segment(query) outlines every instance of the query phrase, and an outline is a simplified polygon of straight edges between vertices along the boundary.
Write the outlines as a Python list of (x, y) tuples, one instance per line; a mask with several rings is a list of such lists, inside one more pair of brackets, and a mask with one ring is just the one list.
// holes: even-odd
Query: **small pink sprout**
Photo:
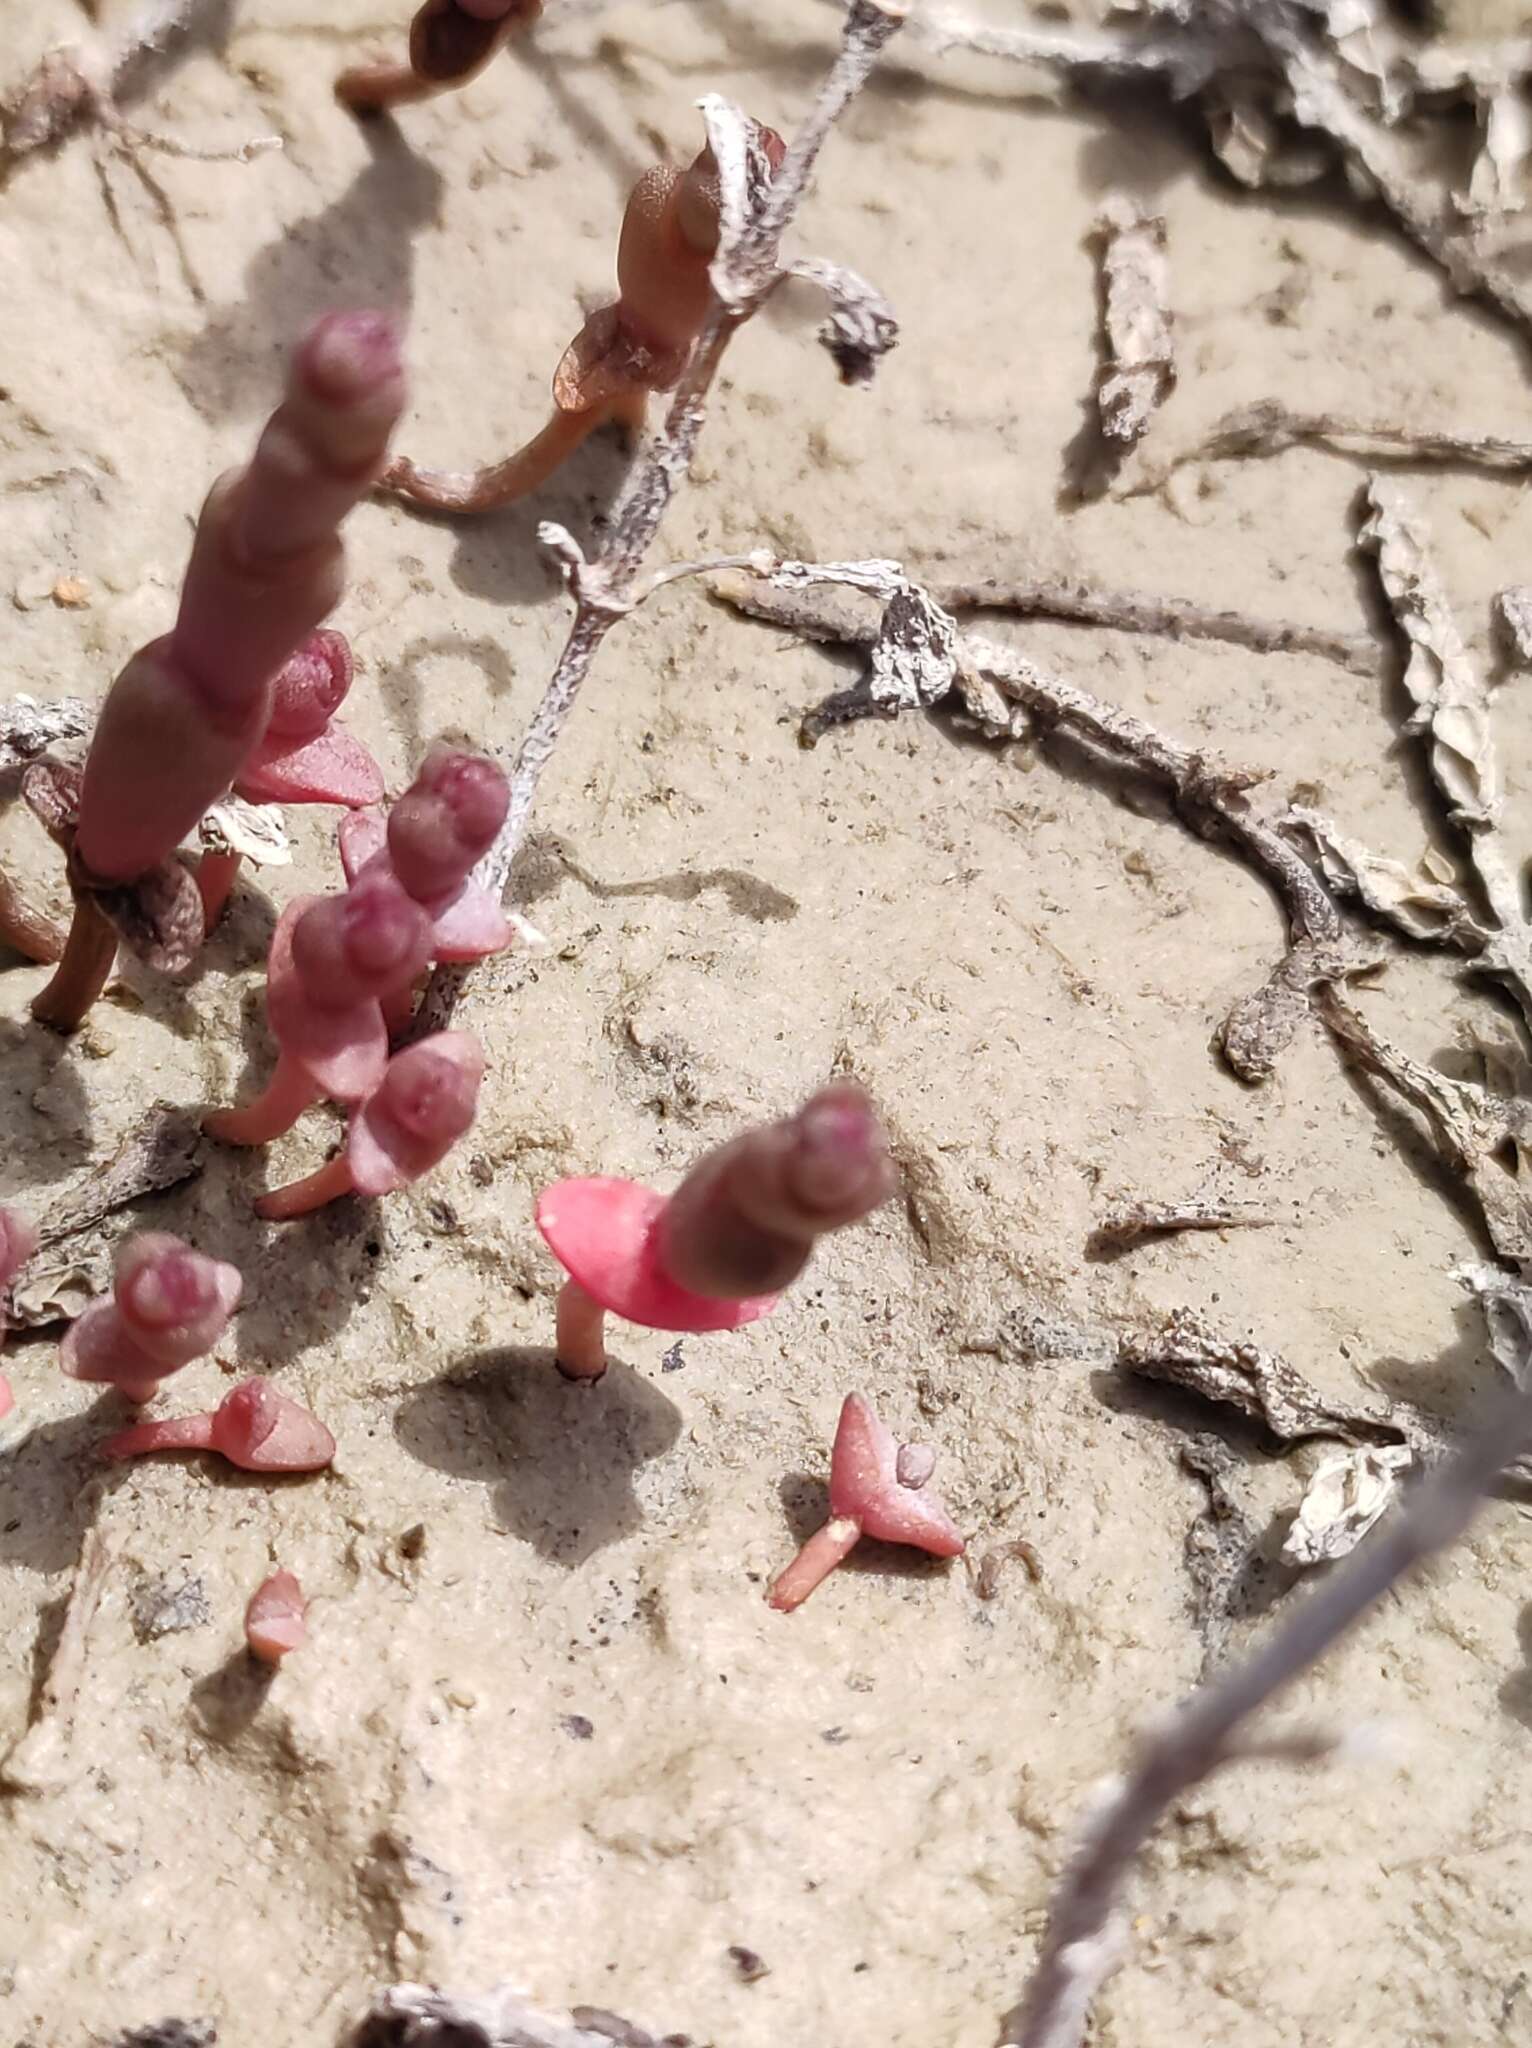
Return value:
[(275, 1667), (288, 1653), (302, 1645), (307, 1636), (306, 1603), (299, 1581), (289, 1570), (279, 1570), (266, 1578), (249, 1600), (244, 1621), (247, 1646), (254, 1658)]
[(337, 1449), (332, 1434), (311, 1412), (280, 1392), (270, 1379), (255, 1376), (234, 1387), (215, 1411), (135, 1425), (105, 1440), (99, 1453), (104, 1459), (118, 1460), (165, 1451), (213, 1451), (240, 1469), (259, 1472), (290, 1473), (317, 1471), (329, 1465)]
[[(249, 802), (290, 805), (325, 804), (354, 809), (380, 802), (384, 792), (382, 773), (366, 746), (331, 721), (350, 689), (354, 674), (353, 656), (343, 633), (322, 627), (309, 635), (274, 678), (271, 714), (261, 740), (233, 783), (234, 793)], [(240, 854), (227, 851), (203, 853), (196, 872), (208, 930), (221, 914), (240, 867)]]
[[(7, 1290), (12, 1279), (37, 1248), (38, 1236), (34, 1227), (18, 1210), (0, 1204), (0, 1344), (3, 1344), (6, 1327)], [(8, 1380), (0, 1373), (0, 1421), (14, 1408), (14, 1396)]]
[(0, 1421), (11, 1413), (15, 1405), (13, 1392), (8, 1379), (4, 1374), (0, 1374)]
[(116, 1257), (112, 1298), (93, 1302), (71, 1326), (63, 1339), (61, 1359), (65, 1373), (78, 1380), (112, 1385), (127, 1399), (139, 1404), (152, 1398), (163, 1379), (213, 1349), (241, 1298), (243, 1280), (235, 1267), (198, 1253), (169, 1233), (139, 1233), (127, 1239)]
[(556, 1337), (557, 1361), (568, 1378), (596, 1379), (605, 1371), (604, 1318), (610, 1312), (636, 1324), (680, 1333), (734, 1329), (771, 1311), (779, 1293), (805, 1268), (818, 1236), (861, 1220), (891, 1195), (896, 1180), (882, 1130), (868, 1097), (855, 1084), (839, 1083), (821, 1090), (791, 1118), (747, 1132), (703, 1158), (668, 1199), (627, 1180), (598, 1177), (565, 1180), (542, 1192), (535, 1211), (538, 1228), (569, 1276), (559, 1296)]
[(395, 991), (407, 990), (430, 958), (432, 931), (430, 916), (406, 894), (385, 867), (360, 874), (343, 896), (297, 899), (286, 908), (273, 934), (267, 967), (267, 1012), (280, 1049), (278, 1063), (264, 1092), (247, 1106), (213, 1113), (204, 1119), (204, 1129), (222, 1143), (261, 1145), (290, 1129), (304, 1110), (323, 1096), (351, 1104), (365, 1099), (382, 1085), (389, 1058), (384, 1003)]
[(255, 1204), (256, 1213), (268, 1221), (289, 1221), (349, 1193), (374, 1198), (400, 1189), (430, 1172), (473, 1124), (484, 1059), (475, 1039), (464, 1033), (439, 1033), (401, 1051), (391, 1059), (379, 1089), (353, 1112), (344, 1149), (306, 1179), (261, 1196)]
[(830, 1519), (807, 1543), (769, 1589), (769, 1605), (781, 1612), (791, 1612), (811, 1594), (863, 1537), (920, 1548), (938, 1557), (960, 1556), (966, 1545), (940, 1501), (926, 1488), (935, 1464), (935, 1451), (920, 1445), (899, 1445), (862, 1395), (853, 1393), (844, 1400), (833, 1449), (830, 1486)]

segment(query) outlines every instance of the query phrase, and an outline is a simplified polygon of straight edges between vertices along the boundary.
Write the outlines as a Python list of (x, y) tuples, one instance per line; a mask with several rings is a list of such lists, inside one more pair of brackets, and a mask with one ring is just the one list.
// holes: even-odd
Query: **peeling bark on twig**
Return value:
[(1101, 427), (1105, 439), (1130, 447), (1143, 437), (1153, 416), (1173, 388), (1176, 378), (1163, 217), (1146, 212), (1121, 193), (1108, 196), (1098, 230), (1102, 279), (1105, 355), (1096, 397)]
[[(928, 706), (954, 691), (980, 729), (995, 737), (1018, 737), (1017, 723), (1059, 732), (1099, 760), (1145, 774), (1171, 791), (1182, 819), (1201, 837), (1223, 841), (1275, 890), (1288, 916), (1290, 947), (1265, 984), (1236, 1003), (1220, 1031), (1220, 1046), (1233, 1071), (1251, 1082), (1266, 1079), (1306, 1013), (1314, 989), (1362, 964), (1343, 935), (1339, 911), (1313, 870), (1247, 798), (1265, 775), (1227, 766), (1208, 753), (1186, 747), (1142, 720), (1041, 669), (1027, 657), (974, 634), (959, 634), (952, 643), (950, 692), (940, 663), (930, 664)], [(764, 578), (726, 577), (714, 584), (717, 594), (736, 609), (817, 639), (877, 647), (885, 639), (886, 593), (897, 583), (918, 595), (928, 617), (934, 601), (890, 562), (815, 564), (780, 562)], [(884, 709), (869, 684), (831, 700), (806, 726), (806, 732)], [(852, 604), (835, 590), (827, 597), (812, 586), (825, 582), (884, 592), (883, 611)]]
[(184, 1112), (157, 1106), (145, 1114), (106, 1161), (93, 1168), (47, 1208), (39, 1223), (39, 1249), (19, 1272), (13, 1284), (9, 1320), (22, 1327), (37, 1327), (78, 1316), (90, 1300), (104, 1293), (109, 1282), (116, 1233), (103, 1227), (123, 1207), (196, 1178), (203, 1170), (208, 1145), (195, 1119)]
[(1361, 546), (1376, 556), (1379, 577), (1397, 625), (1409, 648), (1403, 680), (1415, 706), (1405, 732), (1428, 736), (1428, 767), (1453, 823), (1462, 829), (1492, 922), (1477, 957), (1477, 967), (1507, 988), (1532, 1035), (1532, 924), (1528, 923), (1520, 857), (1505, 846), (1487, 681), (1469, 655), (1430, 555), (1428, 531), (1397, 486), (1374, 474), (1368, 485), (1369, 515), (1359, 531)]

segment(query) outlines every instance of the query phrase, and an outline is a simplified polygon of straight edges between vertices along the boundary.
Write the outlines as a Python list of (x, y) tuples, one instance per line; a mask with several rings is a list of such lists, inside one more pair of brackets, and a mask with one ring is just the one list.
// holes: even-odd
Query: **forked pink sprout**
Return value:
[(541, 13), (543, 0), (426, 0), (412, 22), (406, 63), (378, 60), (346, 70), (335, 82), (336, 96), (355, 113), (370, 114), (429, 97), (466, 83), (477, 75), (512, 35), (531, 26)]
[(248, 1603), (244, 1620), (246, 1641), (251, 1654), (259, 1661), (274, 1666), (293, 1650), (301, 1646), (307, 1637), (307, 1604), (298, 1579), (288, 1570), (278, 1570), (263, 1581)]
[(833, 1449), (830, 1485), (830, 1520), (810, 1539), (768, 1590), (769, 1605), (785, 1613), (800, 1605), (845, 1558), (863, 1536), (922, 1549), (940, 1558), (962, 1555), (965, 1541), (940, 1501), (927, 1487), (936, 1456), (926, 1445), (899, 1445), (862, 1394), (853, 1393), (844, 1400)]
[(781, 1291), (804, 1270), (818, 1237), (863, 1219), (894, 1191), (895, 1175), (875, 1110), (856, 1084), (837, 1083), (818, 1092), (793, 1117), (749, 1131), (701, 1159), (669, 1198), (626, 1180), (599, 1177), (565, 1180), (544, 1191), (536, 1203), (537, 1226), (569, 1276), (559, 1295), (556, 1336), (557, 1361), (568, 1378), (597, 1379), (605, 1371), (604, 1318), (610, 1312), (636, 1324), (685, 1333), (737, 1328), (769, 1312)]
[(325, 1097), (347, 1103), (360, 1102), (380, 1088), (388, 1065), (388, 1028), (383, 1004), (396, 992), (407, 991), (432, 956), (433, 928), (429, 914), (408, 896), (386, 867), (360, 874), (342, 896), (295, 899), (277, 922), (268, 956), (266, 1012), (279, 1046), (279, 1060), (263, 1093), (244, 1107), (215, 1112), (204, 1118), (204, 1129), (222, 1143), (261, 1145), (288, 1130), (311, 1104)]
[(262, 1196), (255, 1203), (256, 1214), (269, 1221), (289, 1221), (350, 1193), (376, 1197), (399, 1190), (433, 1170), (472, 1125), (484, 1060), (475, 1039), (464, 1033), (439, 1033), (393, 1055), (378, 1090), (352, 1113), (345, 1147), (323, 1167), (305, 1179)]
[[(356, 809), (380, 802), (384, 792), (382, 772), (366, 747), (333, 721), (355, 678), (353, 656), (343, 633), (321, 627), (304, 641), (274, 678), (271, 713), (263, 737), (233, 783), (234, 793), (249, 802), (291, 805), (324, 804)], [(240, 868), (240, 855), (233, 850), (203, 853), (196, 872), (207, 929), (211, 930), (222, 911)]]
[(156, 943), (145, 955), (163, 965), (187, 965), (205, 930), (200, 897), (173, 850), (215, 801), (238, 780), (271, 726), (275, 678), (335, 605), (343, 588), (339, 522), (382, 473), (389, 434), (404, 402), (398, 334), (385, 314), (360, 312), (331, 315), (313, 327), (295, 352), (284, 401), (267, 424), (249, 466), (215, 482), (201, 513), (172, 632), (135, 653), (106, 696), (78, 788), (68, 779), (29, 770), (28, 794), (37, 782), (44, 821), (68, 849), (77, 909), (59, 970), (32, 1005), (35, 1016), (64, 1030), (76, 1027), (110, 974), (118, 937), (105, 911), (121, 915), (124, 892), (137, 898), (129, 929), (149, 924)]
[(163, 1379), (214, 1348), (240, 1300), (243, 1283), (237, 1268), (196, 1252), (172, 1234), (153, 1232), (130, 1236), (116, 1255), (112, 1297), (92, 1303), (65, 1333), (60, 1357), (65, 1373), (79, 1381), (110, 1384), (135, 1404), (151, 1400)]
[[(630, 196), (622, 223), (617, 256), (618, 300), (593, 313), (560, 359), (553, 380), (554, 412), (540, 432), (509, 458), (470, 472), (425, 468), (404, 457), (395, 458), (384, 474), (381, 488), (437, 512), (480, 513), (514, 502), (542, 484), (593, 431), (611, 421), (636, 431), (643, 426), (650, 393), (668, 390), (679, 380), (702, 329), (710, 300), (709, 268), (717, 249), (720, 205), (716, 162), (708, 145), (685, 170), (660, 164), (641, 176)], [(754, 123), (755, 159), (764, 177), (776, 173), (786, 148), (776, 131)]]
[(309, 1472), (327, 1467), (335, 1455), (335, 1439), (314, 1414), (283, 1394), (267, 1377), (252, 1377), (234, 1388), (214, 1411), (138, 1424), (109, 1437), (100, 1447), (100, 1456), (114, 1461), (157, 1452), (212, 1451), (242, 1470), (278, 1473)]

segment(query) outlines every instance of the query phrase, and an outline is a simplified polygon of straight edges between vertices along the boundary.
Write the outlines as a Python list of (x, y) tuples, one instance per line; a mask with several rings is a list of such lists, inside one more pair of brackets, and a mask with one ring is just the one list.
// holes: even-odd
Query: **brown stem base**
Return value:
[(205, 931), (210, 934), (224, 910), (240, 869), (241, 857), (237, 852), (207, 852), (202, 853), (193, 875), (202, 900)]
[(39, 1022), (63, 1032), (75, 1031), (104, 989), (116, 959), (118, 940), (113, 928), (87, 896), (77, 896), (69, 933), (54, 976), (33, 1001), (30, 1014)]

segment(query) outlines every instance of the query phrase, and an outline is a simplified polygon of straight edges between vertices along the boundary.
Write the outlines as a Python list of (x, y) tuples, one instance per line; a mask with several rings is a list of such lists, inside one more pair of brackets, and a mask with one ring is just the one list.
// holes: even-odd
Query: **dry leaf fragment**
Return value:
[(672, 2034), (661, 2039), (599, 2008), (583, 2007), (564, 2017), (534, 2008), (520, 1993), (504, 1985), (479, 1998), (456, 1998), (422, 1985), (405, 1984), (390, 1988), (379, 1998), (353, 2038), (352, 2048), (687, 2048), (685, 2037)]
[(1415, 941), (1446, 945), (1474, 955), (1482, 951), (1487, 936), (1457, 888), (1450, 885), (1451, 865), (1432, 859), (1438, 873), (1427, 872), (1424, 861), (1415, 873), (1394, 860), (1374, 855), (1317, 811), (1291, 805), (1281, 821), (1284, 830), (1301, 839), (1311, 851), (1326, 884), (1337, 897), (1358, 899), (1376, 916)]
[(1174, 386), (1176, 374), (1169, 302), (1164, 217), (1146, 212), (1123, 193), (1108, 196), (1098, 229), (1104, 300), (1105, 358), (1097, 395), (1102, 432), (1110, 440), (1131, 445), (1144, 436), (1152, 417)]
[(1090, 1245), (1098, 1249), (1122, 1249), (1151, 1236), (1181, 1232), (1270, 1227), (1275, 1219), (1226, 1203), (1202, 1199), (1173, 1202), (1157, 1202), (1134, 1199), (1110, 1209), (1091, 1234)]
[(69, 697), (43, 704), (22, 693), (0, 706), (0, 775), (20, 769), (59, 743), (84, 735), (94, 723), (94, 713), (81, 699)]
[(250, 802), (230, 794), (211, 806), (200, 821), (196, 832), (202, 849), (216, 853), (238, 855), (257, 865), (286, 866), (292, 862), (292, 851), (285, 824), (285, 814), (282, 805)]
[(1348, 1554), (1374, 1526), (1397, 1498), (1401, 1481), (1415, 1461), (1412, 1449), (1401, 1444), (1362, 1446), (1327, 1456), (1315, 1469), (1281, 1547), (1282, 1560), (1299, 1568), (1334, 1561)]
[(1495, 615), (1505, 641), (1517, 668), (1532, 668), (1532, 585), (1507, 586), (1495, 599)]

